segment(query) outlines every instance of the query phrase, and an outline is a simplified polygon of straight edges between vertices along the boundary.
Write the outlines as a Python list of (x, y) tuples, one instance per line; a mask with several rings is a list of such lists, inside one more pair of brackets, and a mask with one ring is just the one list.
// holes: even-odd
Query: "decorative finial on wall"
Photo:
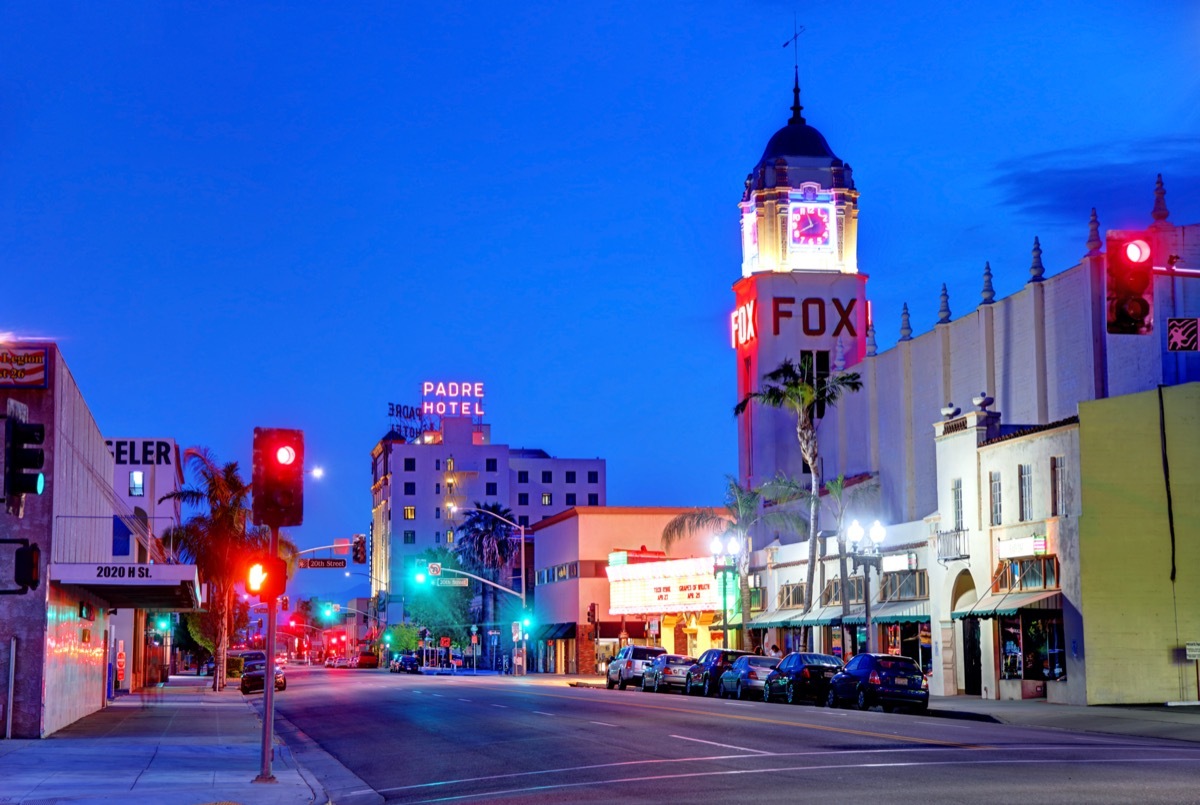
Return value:
[(1158, 173), (1155, 188), (1155, 200), (1152, 212), (1152, 216), (1155, 222), (1164, 222), (1167, 220), (1169, 213), (1165, 203), (1165, 190), (1161, 173)]
[(1092, 207), (1089, 222), (1089, 235), (1086, 243), (1087, 251), (1085, 256), (1095, 256), (1099, 254), (1102, 243), (1099, 232), (1099, 224), (1096, 209)]
[(994, 402), (994, 399), (988, 395), (986, 391), (981, 391), (980, 394), (972, 399), (972, 403), (982, 412), (986, 412), (988, 407)]
[(872, 323), (868, 325), (866, 340), (866, 355), (869, 357), (874, 357), (877, 353), (877, 349), (875, 337), (875, 329)]
[(962, 411), (957, 407), (955, 406), (953, 402), (948, 402), (941, 410), (941, 414), (947, 419), (951, 419), (959, 415)]
[(995, 296), (992, 280), (992, 274), (989, 261), (985, 261), (985, 266), (983, 274), (982, 304), (990, 305), (994, 302)]
[(1030, 282), (1041, 282), (1044, 277), (1044, 268), (1041, 257), (1042, 253), (1039, 241), (1037, 236), (1035, 236), (1032, 252), (1032, 261), (1030, 269), (1031, 277)]
[(910, 324), (910, 315), (907, 303), (904, 303), (902, 309), (900, 335), (900, 341), (906, 341), (911, 340), (912, 330)]
[(836, 341), (833, 368), (834, 372), (840, 372), (844, 370), (845, 366), (845, 352), (843, 340), (840, 336)]
[(949, 298), (946, 284), (943, 283), (940, 295), (940, 302), (938, 324), (945, 324), (951, 322), (951, 313), (948, 300)]

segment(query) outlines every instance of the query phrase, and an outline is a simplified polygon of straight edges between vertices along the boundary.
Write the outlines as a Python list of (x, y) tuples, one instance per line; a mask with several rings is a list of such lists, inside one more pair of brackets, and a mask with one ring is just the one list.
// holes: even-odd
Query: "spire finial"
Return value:
[(943, 283), (940, 295), (940, 302), (938, 324), (946, 324), (951, 322), (951, 313), (948, 300), (949, 298), (946, 284)]
[(1100, 254), (1100, 248), (1102, 244), (1099, 233), (1099, 224), (1096, 209), (1093, 207), (1090, 214), (1088, 239), (1086, 243), (1087, 251), (1085, 256), (1095, 256)]
[(868, 325), (866, 341), (866, 356), (871, 357), (876, 356), (877, 352), (877, 348), (875, 336), (875, 329), (872, 322)]
[(800, 91), (798, 75), (798, 37), (805, 30), (803, 26), (798, 25), (794, 14), (794, 35), (783, 43), (783, 47), (792, 46), (794, 51), (794, 79), (792, 116), (789, 120), (789, 124), (805, 124), (806, 122), (802, 114), (803, 107), (800, 103)]
[(802, 114), (803, 107), (800, 103), (800, 90), (798, 78), (798, 65), (795, 69), (795, 78), (793, 92), (794, 98), (792, 108), (792, 117), (788, 120), (789, 124), (799, 124), (804, 125), (806, 121)]
[(983, 276), (982, 304), (990, 305), (994, 302), (995, 294), (992, 282), (992, 273), (990, 267), (990, 261), (985, 261), (985, 266)]
[(1031, 277), (1030, 282), (1041, 282), (1044, 277), (1044, 268), (1041, 257), (1042, 252), (1039, 241), (1037, 236), (1035, 236), (1032, 252), (1032, 260), (1030, 269)]
[(1155, 200), (1152, 212), (1152, 216), (1155, 222), (1164, 222), (1167, 220), (1169, 213), (1165, 203), (1165, 190), (1162, 179), (1162, 174), (1158, 173), (1155, 188)]
[(911, 340), (912, 330), (910, 324), (910, 315), (907, 303), (904, 303), (902, 309), (900, 335), (900, 341), (906, 341)]

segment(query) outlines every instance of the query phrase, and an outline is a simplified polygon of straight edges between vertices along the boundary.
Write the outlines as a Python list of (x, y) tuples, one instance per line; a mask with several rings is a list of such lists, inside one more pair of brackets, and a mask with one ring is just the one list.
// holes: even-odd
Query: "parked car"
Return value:
[(920, 713), (927, 712), (929, 698), (928, 683), (918, 664), (910, 658), (884, 654), (859, 654), (852, 658), (841, 671), (832, 677), (826, 699), (827, 706), (836, 707), (845, 702), (852, 702), (862, 711), (880, 704), (887, 713), (897, 707), (911, 708)]
[(696, 663), (696, 659), (685, 655), (671, 654), (664, 653), (654, 657), (652, 661), (644, 667), (641, 685), (643, 691), (668, 692), (672, 687), (683, 691), (688, 669)]
[(337, 668), (350, 668), (350, 662), (348, 658), (344, 657), (337, 657), (334, 662), (332, 667)]
[(336, 658), (332, 656), (327, 656), (324, 662), (324, 667), (329, 668), (334, 667), (336, 662)]
[(739, 657), (733, 663), (720, 677), (718, 694), (722, 699), (729, 695), (740, 700), (748, 697), (763, 698), (763, 691), (767, 677), (780, 662), (780, 658), (752, 654)]
[(398, 655), (389, 665), (389, 671), (395, 673), (408, 673), (413, 674), (420, 673), (420, 667), (418, 659), (414, 654), (408, 653)]
[[(267, 662), (254, 660), (246, 664), (240, 683), (240, 689), (243, 694), (264, 690), (264, 679)], [(282, 691), (286, 689), (286, 679), (282, 668), (275, 667), (275, 690)]]
[(657, 646), (643, 646), (627, 645), (621, 649), (609, 664), (606, 676), (606, 687), (611, 690), (614, 686), (624, 691), (629, 684), (640, 684), (642, 680), (644, 669), (656, 656), (666, 653), (665, 647)]
[(720, 677), (739, 657), (749, 655), (747, 651), (714, 648), (704, 651), (697, 662), (688, 672), (685, 683), (685, 693), (692, 695), (699, 693), (706, 696), (713, 696), (717, 694)]
[(790, 705), (805, 700), (818, 704), (826, 701), (830, 679), (843, 668), (841, 660), (833, 655), (804, 652), (795, 652), (787, 655), (767, 678), (764, 688), (764, 699), (768, 702), (780, 697)]
[(378, 657), (373, 654), (360, 654), (356, 659), (354, 667), (359, 668), (378, 668)]

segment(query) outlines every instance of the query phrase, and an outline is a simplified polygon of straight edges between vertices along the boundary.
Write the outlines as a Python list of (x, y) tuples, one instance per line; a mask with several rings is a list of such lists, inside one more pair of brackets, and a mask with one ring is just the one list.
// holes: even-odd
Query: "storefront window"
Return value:
[(1000, 618), (1001, 650), (1001, 679), (1021, 679), (1022, 661), (1020, 618), (1015, 616)]
[(1001, 678), (1046, 681), (1064, 678), (1066, 673), (1062, 619), (1060, 613), (1043, 613), (1035, 611), (1025, 611), (1017, 615), (1000, 619), (1001, 641)]

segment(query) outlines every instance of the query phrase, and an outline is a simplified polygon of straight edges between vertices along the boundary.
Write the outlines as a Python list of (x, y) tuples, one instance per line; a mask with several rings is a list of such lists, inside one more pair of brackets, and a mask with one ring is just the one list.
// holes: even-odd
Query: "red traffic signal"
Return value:
[(1149, 334), (1153, 328), (1153, 281), (1152, 252), (1147, 232), (1109, 232), (1106, 241), (1106, 270), (1107, 332), (1111, 334)]
[(359, 534), (354, 536), (353, 541), (353, 562), (357, 564), (365, 564), (367, 561), (367, 554), (366, 539), (365, 535)]
[(249, 593), (256, 595), (264, 602), (279, 598), (286, 591), (287, 573), (287, 566), (286, 561), (278, 557), (262, 556), (252, 560), (248, 567), (246, 575), (246, 588)]
[(255, 428), (253, 450), (252, 501), (253, 523), (275, 527), (302, 525), (303, 516), (304, 446), (303, 430), (272, 428)]
[(35, 544), (30, 544), (16, 549), (14, 560), (14, 580), (21, 589), (22, 594), (31, 589), (37, 589), (40, 582), (40, 547)]

